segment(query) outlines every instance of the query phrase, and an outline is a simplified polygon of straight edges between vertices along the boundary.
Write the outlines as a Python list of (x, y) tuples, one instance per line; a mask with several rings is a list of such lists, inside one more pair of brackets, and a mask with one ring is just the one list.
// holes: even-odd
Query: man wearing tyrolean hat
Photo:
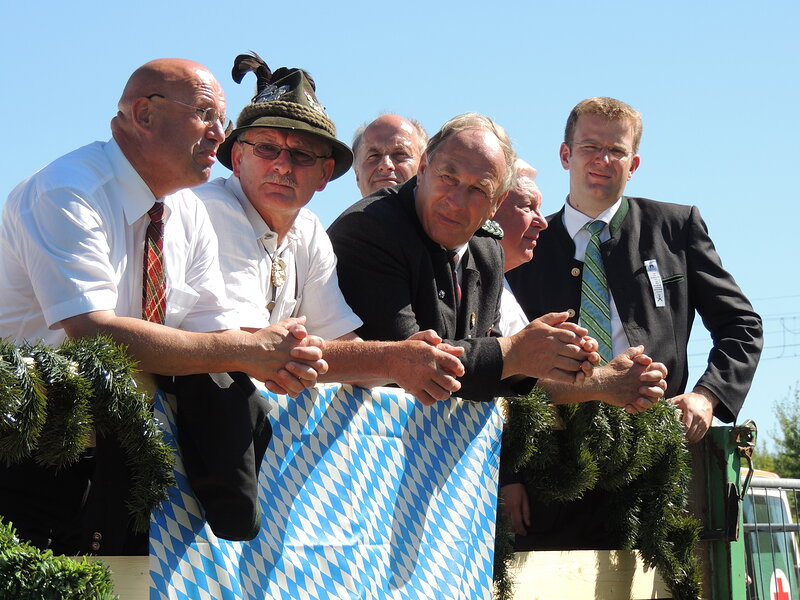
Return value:
[(327, 340), (325, 354), (330, 369), (324, 380), (371, 385), (394, 382), (428, 404), (447, 398), (461, 386), (456, 378), (464, 373), (458, 357), (463, 350), (440, 344), (441, 340), (433, 331), (421, 332), (411, 339), (397, 342), (363, 342), (353, 331), (362, 324), (344, 300), (338, 285), (335, 256), (327, 234), (316, 216), (305, 207), (315, 192), (323, 190), (329, 181), (344, 174), (353, 162), (351, 149), (336, 138), (335, 126), (316, 97), (315, 83), (306, 70), (283, 68), (273, 71), (256, 55), (240, 55), (234, 63), (233, 76), (238, 83), (251, 70), (257, 76), (257, 90), (252, 102), (243, 109), (232, 132), (219, 148), (219, 161), (233, 171), (233, 175), (183, 193), (196, 194), (205, 203), (219, 238), (221, 267), (230, 301), (235, 305), (245, 327), (256, 329), (292, 316), (305, 316), (308, 331)]

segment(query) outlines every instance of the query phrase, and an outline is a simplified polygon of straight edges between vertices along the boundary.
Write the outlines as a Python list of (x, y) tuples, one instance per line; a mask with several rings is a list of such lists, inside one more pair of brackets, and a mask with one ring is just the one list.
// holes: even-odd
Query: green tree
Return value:
[[(763, 439), (758, 439), (755, 446), (753, 454), (753, 464), (754, 468), (766, 471), (775, 472), (777, 468), (776, 465), (777, 455), (775, 451), (771, 451)], [(744, 468), (747, 464), (743, 461), (742, 465)]]
[(776, 446), (775, 469), (781, 477), (790, 478), (800, 478), (800, 386), (796, 385), (794, 391), (781, 401), (776, 403), (775, 410), (780, 431), (779, 436), (775, 440)]

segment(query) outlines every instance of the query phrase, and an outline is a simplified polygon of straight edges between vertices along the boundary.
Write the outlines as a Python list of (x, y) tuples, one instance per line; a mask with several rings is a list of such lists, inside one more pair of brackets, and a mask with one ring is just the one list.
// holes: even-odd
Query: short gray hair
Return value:
[(484, 130), (493, 133), (499, 142), (503, 152), (506, 169), (505, 177), (501, 183), (501, 188), (498, 195), (502, 195), (513, 186), (516, 176), (516, 165), (517, 156), (510, 139), (504, 128), (488, 117), (477, 113), (465, 113), (448, 120), (442, 127), (428, 142), (426, 150), (428, 162), (432, 160), (442, 143), (449, 137), (461, 131), (472, 129)]

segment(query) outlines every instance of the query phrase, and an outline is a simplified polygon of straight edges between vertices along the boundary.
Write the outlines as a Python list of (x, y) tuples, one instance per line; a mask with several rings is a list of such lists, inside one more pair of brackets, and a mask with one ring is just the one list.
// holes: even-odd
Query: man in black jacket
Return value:
[[(570, 114), (560, 152), (563, 167), (570, 172), (570, 191), (564, 208), (548, 218), (549, 226), (539, 237), (534, 260), (511, 271), (507, 277), (516, 297), (529, 317), (548, 311), (573, 309), (578, 320), (581, 308), (581, 283), (585, 250), (590, 235), (583, 226), (594, 219), (604, 221), (600, 249), (610, 292), (612, 356), (630, 345), (645, 345), (645, 352), (668, 367), (668, 395), (681, 411), (689, 442), (702, 440), (715, 415), (724, 422), (734, 422), (749, 388), (763, 347), (761, 320), (732, 277), (723, 267), (697, 208), (623, 196), (626, 184), (641, 163), (638, 151), (642, 128), (640, 114), (625, 103), (609, 98), (592, 98), (579, 103)], [(690, 392), (685, 392), (688, 377), (687, 346), (695, 312), (699, 313), (713, 340), (706, 370)]]
[[(697, 208), (624, 196), (625, 186), (641, 163), (638, 151), (642, 130), (641, 115), (628, 105), (611, 98), (591, 98), (578, 103), (569, 116), (560, 153), (562, 166), (570, 172), (570, 190), (564, 208), (548, 218), (548, 227), (538, 236), (535, 259), (506, 274), (515, 296), (529, 317), (550, 310), (571, 310), (575, 320), (583, 324), (582, 311), (591, 314), (593, 309), (587, 302), (590, 272), (607, 281), (604, 332), (589, 331), (598, 337), (606, 336), (609, 357), (632, 345), (643, 345), (646, 353), (667, 366), (668, 401), (678, 407), (689, 443), (702, 440), (716, 415), (723, 422), (734, 421), (752, 381), (762, 347), (761, 320), (722, 264)], [(533, 505), (530, 519), (512, 514), (512, 522), (536, 523), (537, 530), (517, 539), (516, 550), (552, 548), (602, 548), (607, 542), (603, 504), (610, 499), (597, 492), (550, 514), (547, 507)], [(706, 370), (690, 392), (685, 392), (688, 377), (687, 346), (695, 312), (699, 313), (713, 340)], [(524, 488), (517, 483), (504, 487), (503, 494), (508, 507), (528, 507)], [(591, 233), (591, 223), (599, 221), (597, 234)]]
[(491, 218), (513, 182), (515, 154), (504, 131), (489, 119), (475, 113), (452, 118), (431, 140), (421, 160), (417, 177), (398, 187), (383, 189), (352, 206), (331, 225), (329, 232), (337, 257), (339, 282), (348, 303), (365, 324), (357, 332), (365, 339), (402, 340), (423, 329), (434, 329), (447, 342), (467, 349), (461, 358), (465, 368), (460, 397), (485, 401), (497, 396), (529, 391), (536, 376), (571, 382), (590, 372), (595, 342), (585, 337), (587, 330), (567, 321), (567, 312), (544, 315), (515, 335), (501, 338), (495, 330), (503, 285), (503, 254), (495, 235), (481, 228)]

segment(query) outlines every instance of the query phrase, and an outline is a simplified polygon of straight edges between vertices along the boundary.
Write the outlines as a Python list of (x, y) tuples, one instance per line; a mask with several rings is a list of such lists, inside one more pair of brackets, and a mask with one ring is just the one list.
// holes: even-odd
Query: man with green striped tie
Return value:
[[(638, 153), (642, 130), (641, 115), (629, 105), (612, 98), (590, 98), (579, 103), (570, 114), (559, 153), (563, 167), (569, 171), (570, 189), (564, 208), (548, 218), (549, 226), (538, 239), (536, 259), (508, 273), (508, 280), (519, 302), (529, 317), (553, 310), (573, 309), (578, 320), (600, 344), (600, 354), (606, 361), (632, 345), (643, 345), (645, 353), (666, 365), (669, 400), (680, 409), (689, 442), (701, 441), (715, 416), (725, 423), (734, 421), (748, 391), (761, 353), (762, 322), (719, 258), (697, 207), (624, 196), (625, 187), (642, 161)], [(714, 341), (706, 370), (690, 392), (685, 392), (688, 378), (687, 345), (695, 312), (700, 314)]]
[[(507, 280), (527, 316), (568, 309), (598, 342), (600, 355), (605, 362), (631, 346), (644, 346), (644, 353), (667, 366), (667, 399), (679, 409), (688, 442), (701, 441), (715, 417), (725, 422), (734, 421), (749, 389), (762, 348), (762, 322), (730, 274), (724, 269), (697, 208), (624, 195), (626, 185), (640, 165), (639, 146), (642, 133), (641, 114), (628, 105), (614, 98), (596, 97), (579, 102), (570, 113), (559, 153), (562, 166), (569, 171), (570, 188), (564, 208), (548, 218), (548, 226), (537, 239), (536, 258), (507, 273)], [(598, 496), (585, 496), (581, 508), (551, 519), (537, 512), (534, 521), (547, 521), (548, 528), (517, 539), (517, 550), (548, 547), (604, 547), (603, 514)], [(687, 343), (696, 311), (714, 340), (705, 371), (689, 393), (685, 391), (688, 379)]]

